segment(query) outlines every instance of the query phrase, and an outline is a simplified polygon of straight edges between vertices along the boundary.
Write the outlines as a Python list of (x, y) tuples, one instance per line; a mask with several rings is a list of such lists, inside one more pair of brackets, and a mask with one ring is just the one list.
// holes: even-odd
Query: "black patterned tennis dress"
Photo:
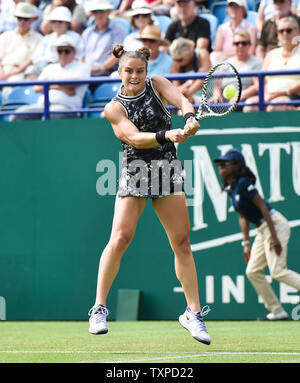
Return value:
[[(170, 142), (151, 149), (138, 149), (122, 141), (123, 155), (122, 171), (119, 180), (119, 186), (118, 195), (122, 197), (130, 196), (141, 197), (148, 197), (153, 199), (165, 196), (174, 193), (179, 193), (183, 191), (184, 175), (183, 166), (176, 156), (176, 149), (174, 143)], [(123, 87), (121, 87), (118, 94), (111, 100), (120, 104), (125, 111), (127, 118), (142, 132), (154, 132), (171, 129), (171, 115), (160, 99), (153, 86), (151, 79), (147, 78), (145, 89), (139, 94), (135, 96), (124, 96), (122, 93)]]

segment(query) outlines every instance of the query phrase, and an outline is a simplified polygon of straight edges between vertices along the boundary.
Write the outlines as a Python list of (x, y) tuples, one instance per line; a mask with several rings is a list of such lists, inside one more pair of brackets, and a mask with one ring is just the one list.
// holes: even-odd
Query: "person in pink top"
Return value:
[(251, 37), (251, 41), (250, 54), (255, 54), (256, 43), (257, 39), (257, 27), (246, 20), (247, 14), (248, 9), (246, 0), (227, 0), (227, 13), (229, 21), (225, 22), (218, 27), (216, 34), (215, 42), (213, 51), (211, 54), (211, 60), (212, 64), (216, 64), (225, 60), (226, 60), (234, 55), (234, 47), (232, 43), (233, 37), (234, 32), (240, 29), (247, 31)]

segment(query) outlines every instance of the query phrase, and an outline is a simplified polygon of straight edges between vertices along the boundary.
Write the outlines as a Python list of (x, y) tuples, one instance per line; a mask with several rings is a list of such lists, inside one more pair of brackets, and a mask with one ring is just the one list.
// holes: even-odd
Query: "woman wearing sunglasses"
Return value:
[[(299, 291), (300, 289), (300, 274), (290, 270), (287, 267), (287, 248), (290, 235), (290, 228), (287, 219), (280, 213), (272, 208), (259, 194), (255, 186), (256, 178), (252, 171), (247, 167), (242, 153), (235, 149), (228, 150), (228, 152), (214, 160), (218, 165), (219, 171), (223, 184), (223, 188), (228, 194), (232, 202), (234, 209), (238, 212), (239, 218), (239, 222), (243, 238), (242, 244), (244, 258), (247, 264), (246, 272), (247, 276), (258, 294), (262, 298), (266, 309), (270, 312), (261, 320), (283, 320), (288, 319), (288, 315), (284, 310), (270, 285), (265, 278), (264, 271), (268, 266), (272, 278), (293, 287)], [(257, 228), (257, 234), (251, 248), (250, 247), (250, 224), (254, 224)]]
[(131, 19), (130, 20), (132, 28), (132, 32), (125, 37), (123, 45), (125, 50), (137, 50), (143, 46), (142, 42), (138, 40), (142, 32), (147, 25), (153, 25), (153, 14), (151, 9), (146, 1), (142, 0), (135, 0), (132, 5), (131, 10), (127, 12), (127, 16)]
[[(235, 66), (239, 72), (246, 72), (260, 70), (262, 66), (262, 60), (251, 53), (251, 37), (248, 31), (239, 29), (234, 33), (233, 38), (234, 56), (228, 59), (228, 62)], [(241, 77), (242, 86), (241, 101), (244, 101), (253, 96), (257, 94), (258, 84), (258, 79), (256, 75), (251, 77)], [(225, 83), (223, 87), (227, 86)]]
[[(280, 19), (277, 25), (278, 36), (280, 47), (274, 49), (269, 52), (264, 60), (262, 70), (269, 71), (293, 70), (300, 69), (300, 48), (299, 44), (300, 40), (300, 31), (298, 23), (294, 17), (285, 17)], [(292, 100), (300, 100), (300, 75), (274, 75), (274, 76), (265, 76), (265, 90), (264, 99), (268, 102), (288, 102)], [(268, 105), (266, 111), (293, 110), (297, 107), (293, 105)], [(257, 106), (246, 106), (244, 109), (245, 112), (251, 112), (259, 110)], [(249, 98), (246, 102), (250, 104), (258, 102), (258, 96)]]

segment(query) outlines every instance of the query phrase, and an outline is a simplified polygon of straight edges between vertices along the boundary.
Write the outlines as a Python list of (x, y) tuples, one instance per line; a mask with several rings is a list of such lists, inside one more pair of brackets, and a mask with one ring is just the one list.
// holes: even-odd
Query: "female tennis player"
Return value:
[[(223, 181), (223, 190), (227, 191), (232, 201), (232, 205), (239, 215), (239, 222), (243, 237), (242, 245), (244, 250), (244, 257), (247, 264), (246, 272), (247, 276), (253, 285), (257, 293), (262, 297), (265, 306), (269, 313), (262, 320), (283, 320), (288, 319), (288, 315), (283, 308), (276, 296), (272, 288), (265, 278), (264, 272), (267, 266), (273, 279), (286, 284), (300, 290), (300, 274), (290, 270), (287, 267), (287, 248), (290, 235), (290, 228), (287, 219), (280, 213), (272, 208), (259, 194), (255, 186), (256, 177), (246, 165), (242, 153), (235, 149), (231, 149), (222, 156), (214, 160), (218, 165), (220, 175)], [(250, 223), (254, 223), (257, 228), (257, 233), (251, 250), (249, 233)]]
[[(192, 105), (169, 80), (159, 76), (147, 77), (147, 67), (150, 51), (144, 47), (136, 51), (125, 51), (122, 45), (117, 45), (112, 52), (119, 60), (118, 74), (123, 82), (118, 94), (105, 106), (105, 115), (110, 122), (116, 136), (122, 143), (124, 153), (122, 170), (119, 181), (119, 188), (116, 198), (111, 237), (100, 258), (95, 305), (90, 309), (89, 331), (93, 334), (108, 333), (106, 318), (109, 312), (106, 306), (106, 300), (113, 282), (118, 272), (122, 256), (133, 238), (138, 220), (147, 202), (148, 197), (152, 199), (154, 209), (166, 232), (175, 257), (175, 265), (176, 275), (182, 285), (187, 303), (187, 309), (179, 318), (181, 325), (187, 329), (195, 339), (205, 344), (211, 343), (202, 317), (209, 311), (200, 308), (197, 274), (189, 240), (190, 224), (185, 195), (183, 191), (184, 173), (181, 164), (177, 159), (174, 143), (183, 143), (201, 127), (193, 124), (194, 110)], [(167, 108), (168, 103), (181, 110), (185, 120), (184, 129), (171, 129), (171, 116)]]

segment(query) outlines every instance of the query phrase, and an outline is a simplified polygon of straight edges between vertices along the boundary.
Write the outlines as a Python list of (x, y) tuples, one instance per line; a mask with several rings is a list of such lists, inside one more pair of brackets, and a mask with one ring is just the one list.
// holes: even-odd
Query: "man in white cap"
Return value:
[[(74, 39), (69, 35), (61, 35), (53, 48), (58, 53), (59, 62), (47, 65), (37, 79), (44, 81), (63, 80), (82, 79), (86, 79), (90, 77), (90, 70), (86, 64), (79, 62), (76, 58), (76, 52), (77, 48)], [(54, 84), (49, 86), (49, 93), (50, 111), (61, 111), (73, 109), (78, 109), (82, 107), (83, 101), (88, 85), (86, 84)], [(28, 115), (24, 114), (12, 116), (11, 120), (38, 119), (42, 118), (44, 107), (44, 96), (42, 95), (39, 99), (36, 105), (23, 106), (17, 109), (18, 112), (23, 112), (34, 111), (37, 113)], [(77, 112), (72, 113), (50, 113), (50, 119), (72, 118), (77, 117)], [(34, 92), (43, 93), (44, 89), (43, 85), (34, 85)]]
[(122, 44), (126, 35), (125, 31), (122, 27), (115, 23), (114, 24), (110, 21), (109, 16), (114, 7), (108, 0), (91, 0), (88, 4), (87, 11), (92, 13), (96, 24), (84, 30), (82, 37), (84, 44), (83, 59), (90, 67), (92, 76), (97, 76), (110, 75), (117, 67), (118, 60), (110, 53), (116, 44)]
[[(35, 50), (43, 36), (30, 28), (36, 17), (35, 9), (30, 3), (21, 2), (17, 4), (15, 11), (15, 15), (17, 19), (18, 27), (14, 30), (5, 32), (0, 35), (0, 80), (17, 81), (24, 79), (24, 72), (28, 66), (32, 63), (32, 58)], [(7, 95), (12, 88), (4, 88), (3, 92), (3, 96)]]
[(51, 13), (47, 16), (47, 20), (51, 23), (51, 27), (53, 32), (44, 36), (35, 51), (33, 58), (33, 65), (35, 68), (35, 72), (40, 73), (45, 66), (50, 63), (58, 62), (58, 58), (56, 50), (53, 52), (52, 46), (54, 45), (60, 36), (65, 34), (71, 36), (74, 40), (77, 47), (77, 59), (82, 57), (78, 55), (83, 49), (83, 42), (80, 34), (70, 29), (72, 18), (71, 11), (67, 7), (59, 6), (54, 8)]

